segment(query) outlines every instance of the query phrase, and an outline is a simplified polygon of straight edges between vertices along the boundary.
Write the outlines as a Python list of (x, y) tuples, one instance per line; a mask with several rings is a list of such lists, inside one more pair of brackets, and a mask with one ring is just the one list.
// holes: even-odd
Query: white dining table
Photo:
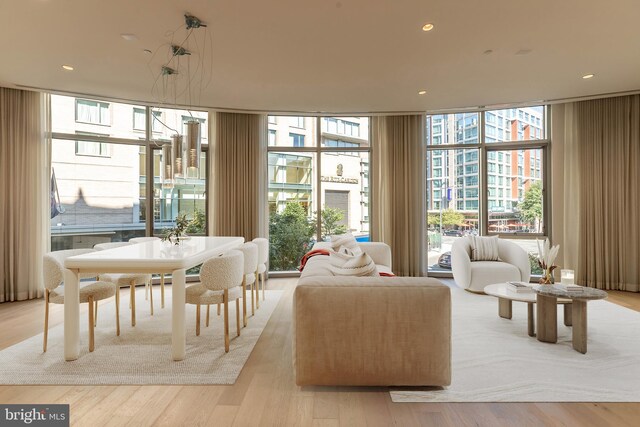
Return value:
[(163, 273), (172, 275), (172, 359), (178, 361), (184, 359), (186, 350), (185, 315), (185, 288), (186, 270), (203, 263), (204, 261), (241, 245), (244, 241), (244, 237), (191, 237), (178, 245), (158, 240), (128, 245), (111, 249), (70, 257), (65, 260), (64, 288), (64, 356), (66, 361), (78, 360), (80, 347), (79, 342), (80, 331), (79, 312), (79, 279), (81, 273)]

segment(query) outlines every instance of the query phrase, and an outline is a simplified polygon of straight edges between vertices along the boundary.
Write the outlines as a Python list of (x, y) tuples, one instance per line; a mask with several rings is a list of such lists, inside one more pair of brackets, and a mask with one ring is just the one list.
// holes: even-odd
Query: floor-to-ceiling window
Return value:
[(268, 197), (270, 217), (269, 226), (271, 252), (270, 257), (270, 267), (272, 271), (295, 271), (303, 254), (308, 251), (315, 241), (327, 239), (330, 235), (351, 232), (360, 240), (368, 240), (369, 226), (368, 182), (370, 145), (369, 140), (369, 119), (365, 117), (312, 117), (268, 116)]
[[(53, 139), (52, 146), (52, 215), (51, 224), (52, 250), (91, 247), (97, 243), (128, 240), (135, 237), (162, 233), (163, 229), (172, 225), (177, 214), (182, 212), (196, 220), (189, 231), (193, 234), (204, 234), (206, 230), (206, 211), (207, 113), (163, 108), (156, 108), (99, 100), (53, 95), (51, 102)], [(160, 174), (162, 144), (170, 142), (171, 135), (184, 133), (184, 123), (191, 120), (200, 120), (203, 151), (199, 168), (182, 179), (176, 180), (171, 188), (162, 185)]]
[(512, 239), (528, 252), (532, 260), (532, 272), (536, 274), (535, 254), (537, 250), (535, 239), (548, 236), (549, 203), (545, 191), (547, 184), (547, 159), (550, 147), (548, 128), (549, 109), (542, 106), (481, 112), (434, 115), (427, 116), (427, 184), (428, 266), (431, 273), (447, 273), (451, 272), (450, 251), (453, 241), (469, 234), (494, 235)]

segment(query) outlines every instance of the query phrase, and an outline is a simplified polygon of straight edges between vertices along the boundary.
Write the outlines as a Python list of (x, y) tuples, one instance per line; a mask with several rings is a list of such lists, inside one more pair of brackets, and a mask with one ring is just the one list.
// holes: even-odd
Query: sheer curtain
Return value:
[(0, 285), (0, 302), (31, 299), (42, 296), (43, 283), (42, 274), (42, 260), (50, 245), (49, 230), (49, 177), (50, 170), (49, 107), (49, 95), (0, 87)]
[(640, 95), (635, 95), (573, 103), (565, 106), (565, 202), (564, 217), (565, 264), (576, 269), (578, 283), (598, 288), (639, 292), (640, 278), (640, 143)]
[(266, 236), (267, 215), (266, 184), (267, 180), (266, 161), (266, 136), (267, 116), (254, 114), (220, 113), (211, 113), (213, 136), (211, 169), (208, 174), (211, 180), (209, 199), (209, 221), (212, 234), (220, 236), (243, 236), (247, 240)]
[(405, 116), (372, 117), (372, 133), (373, 149), (370, 174), (371, 178), (371, 232), (372, 240), (385, 242), (391, 246), (394, 273), (401, 276), (422, 276), (425, 272), (425, 203), (426, 199), (425, 146), (424, 134), (425, 122), (425, 115), (407, 115)]

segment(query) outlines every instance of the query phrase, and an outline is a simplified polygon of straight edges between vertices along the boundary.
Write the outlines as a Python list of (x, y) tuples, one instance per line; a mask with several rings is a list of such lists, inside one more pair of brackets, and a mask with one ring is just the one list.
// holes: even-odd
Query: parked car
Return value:
[(450, 230), (445, 230), (444, 233), (445, 236), (451, 236), (462, 237), (463, 235), (463, 231), (461, 230), (457, 230), (454, 229)]
[(449, 251), (445, 252), (439, 257), (438, 262), (438, 266), (445, 269), (451, 269), (451, 253), (452, 252)]

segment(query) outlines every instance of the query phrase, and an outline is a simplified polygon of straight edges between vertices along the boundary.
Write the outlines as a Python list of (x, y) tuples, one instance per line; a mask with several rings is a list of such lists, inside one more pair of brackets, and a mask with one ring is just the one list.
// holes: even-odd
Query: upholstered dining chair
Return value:
[(196, 335), (200, 336), (200, 319), (201, 305), (223, 303), (225, 352), (229, 351), (229, 319), (228, 307), (229, 301), (235, 300), (236, 308), (237, 336), (240, 336), (240, 309), (239, 300), (242, 296), (242, 287), (244, 272), (244, 261), (242, 251), (232, 250), (220, 255), (209, 259), (202, 264), (200, 271), (200, 283), (186, 287), (186, 303), (196, 305)]
[[(163, 272), (160, 276), (161, 302), (161, 308), (165, 308), (165, 276)], [(160, 240), (160, 237), (139, 237), (135, 238), (131, 238), (129, 241), (131, 243), (144, 243), (146, 242)], [(149, 289), (151, 292), (152, 287), (149, 285)]]
[[(47, 351), (49, 303), (64, 304), (64, 262), (67, 257), (93, 252), (93, 249), (72, 249), (52, 252), (45, 254), (43, 260), (43, 275), (45, 290), (45, 311), (43, 345), (43, 352)], [(96, 281), (80, 281), (79, 286), (79, 303), (88, 303), (89, 337), (89, 352), (94, 351), (94, 329), (96, 324), (98, 301), (115, 296), (116, 306), (116, 335), (120, 336), (119, 319), (119, 296), (114, 283), (100, 280)], [(81, 275), (81, 278), (94, 278), (95, 275)]]
[(254, 297), (253, 288), (257, 286), (256, 274), (255, 273), (257, 269), (258, 259), (258, 247), (255, 243), (247, 242), (236, 249), (243, 253), (244, 259), (244, 273), (242, 285), (243, 299), (243, 325), (247, 327), (247, 306), (246, 291), (248, 287), (251, 292), (252, 315), (254, 315)]
[[(267, 274), (267, 264), (269, 257), (269, 243), (268, 239), (264, 238), (256, 238), (251, 241), (258, 246), (258, 268), (256, 274), (257, 279), (261, 280), (262, 295), (262, 299), (265, 300), (265, 282)], [(256, 288), (257, 306), (259, 309), (259, 301), (258, 284), (256, 284)]]
[[(125, 287), (130, 287), (131, 326), (135, 328), (136, 322), (135, 286), (139, 284), (143, 284), (150, 287), (151, 275), (149, 274), (123, 273), (102, 273), (98, 275), (100, 280), (115, 283), (118, 288)], [(94, 249), (99, 250), (105, 250), (134, 244), (127, 242), (108, 242), (94, 245)], [(149, 289), (150, 309), (151, 316), (153, 313), (153, 294), (151, 289)]]

